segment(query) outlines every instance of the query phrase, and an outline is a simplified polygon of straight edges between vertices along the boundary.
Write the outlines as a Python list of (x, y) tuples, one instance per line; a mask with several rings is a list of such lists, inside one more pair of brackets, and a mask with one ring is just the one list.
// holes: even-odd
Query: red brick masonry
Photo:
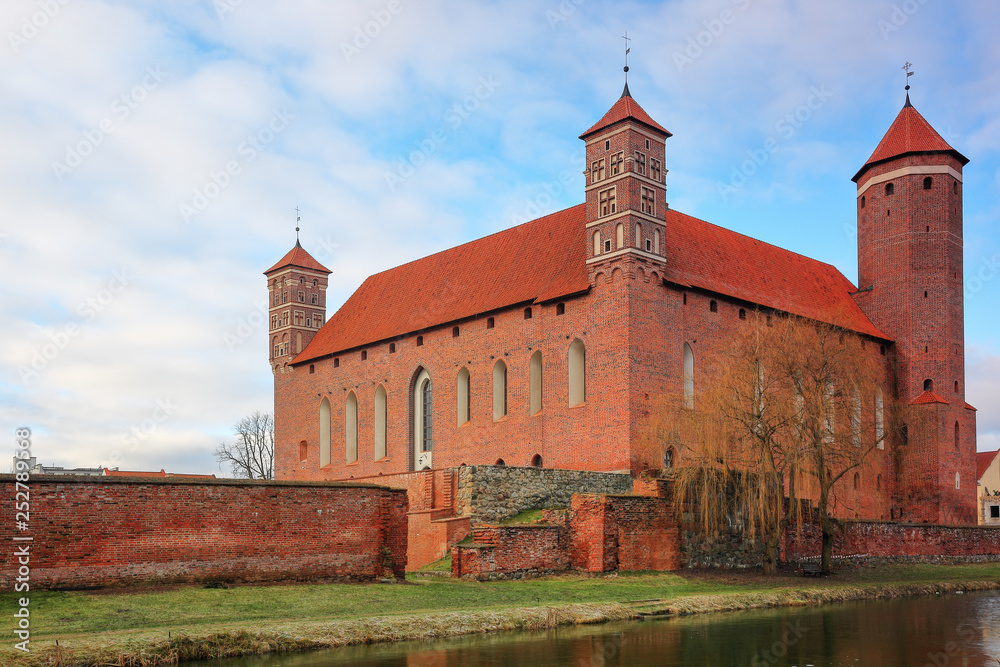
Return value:
[[(855, 521), (843, 523), (843, 532), (835, 537), (833, 551), (834, 557), (851, 556), (866, 556), (874, 558), (951, 557), (967, 560), (977, 560), (979, 556), (986, 560), (996, 560), (990, 556), (1000, 556), (1000, 527), (960, 526)], [(820, 554), (821, 532), (816, 524), (803, 525), (798, 536), (795, 529), (790, 529), (786, 535), (785, 560), (793, 561), (809, 557), (816, 557)]]
[[(30, 543), (30, 584), (32, 588), (78, 588), (170, 582), (303, 580), (317, 578), (367, 580), (404, 575), (407, 545), (407, 492), (368, 484), (165, 479), (34, 477), (30, 479), (30, 520), (26, 531), (17, 530), (13, 511), (1, 513), (0, 528), (7, 541), (0, 570), (0, 589), (13, 590), (20, 566), (14, 548)], [(0, 475), (5, 498), (15, 499), (14, 475)], [(33, 536), (33, 542), (10, 542), (13, 536)]]

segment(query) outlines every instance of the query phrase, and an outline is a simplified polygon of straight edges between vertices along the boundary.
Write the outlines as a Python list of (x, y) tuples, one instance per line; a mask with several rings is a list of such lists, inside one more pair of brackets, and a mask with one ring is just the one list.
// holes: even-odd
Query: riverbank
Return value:
[[(534, 580), (478, 583), (441, 578), (410, 577), (406, 583), (375, 585), (328, 584), (221, 588), (178, 587), (132, 591), (49, 592), (30, 594), (31, 653), (15, 651), (11, 638), (0, 649), (1, 664), (23, 666), (157, 665), (183, 660), (335, 647), (366, 643), (422, 639), (640, 618), (650, 615), (681, 614), (804, 605), (962, 591), (1000, 589), (1000, 563), (970, 565), (887, 565), (876, 568), (845, 569), (829, 579), (805, 579), (791, 572), (767, 578), (751, 572), (633, 573), (607, 577), (560, 576)], [(1, 608), (14, 609), (15, 595), (0, 595)]]

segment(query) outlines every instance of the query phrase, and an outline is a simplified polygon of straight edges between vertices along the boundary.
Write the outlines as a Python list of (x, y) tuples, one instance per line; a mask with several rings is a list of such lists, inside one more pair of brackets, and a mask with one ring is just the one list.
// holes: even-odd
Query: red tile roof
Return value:
[(946, 399), (932, 391), (926, 390), (910, 402), (911, 405), (928, 404), (938, 403), (946, 405), (950, 403)]
[(371, 276), (328, 321), (296, 359), (297, 363), (446, 323), (472, 317), (516, 304), (546, 301), (589, 290), (585, 251), (584, 204), (576, 206)]
[(965, 402), (965, 408), (974, 411), (978, 411), (977, 408), (976, 408), (967, 402)]
[(833, 266), (723, 228), (673, 210), (668, 210), (665, 242), (666, 268), (663, 278), (681, 285), (689, 285), (781, 311), (791, 313), (888, 340), (887, 336), (871, 323), (850, 295), (857, 288)]
[(668, 137), (673, 135), (651, 118), (631, 96), (626, 83), (623, 94), (611, 109), (595, 124), (579, 137), (583, 139), (599, 131), (630, 118)]
[[(579, 205), (371, 276), (327, 322), (301, 354), (294, 359), (295, 364), (523, 303), (545, 302), (589, 290), (586, 262), (585, 205)], [(887, 336), (874, 326), (851, 297), (856, 288), (834, 267), (674, 211), (668, 211), (665, 244), (667, 263), (662, 276), (670, 282), (695, 287), (835, 325), (887, 340)]]
[(907, 102), (890, 127), (873, 153), (853, 179), (856, 183), (868, 167), (893, 158), (908, 154), (920, 154), (944, 152), (950, 152), (964, 165), (969, 161), (945, 141), (910, 103), (907, 97)]
[(976, 476), (977, 480), (981, 479), (984, 475), (989, 467), (1000, 452), (1000, 450), (996, 451), (988, 452), (977, 452), (976, 460), (977, 466), (977, 472)]
[(294, 266), (330, 274), (332, 272), (317, 261), (306, 251), (302, 247), (297, 240), (295, 247), (273, 266), (263, 273), (266, 275), (279, 269), (288, 266)]

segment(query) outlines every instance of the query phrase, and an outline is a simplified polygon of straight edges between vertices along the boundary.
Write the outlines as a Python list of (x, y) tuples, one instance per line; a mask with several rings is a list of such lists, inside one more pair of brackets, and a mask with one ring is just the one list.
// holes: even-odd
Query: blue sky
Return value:
[(623, 32), (631, 37), (629, 89), (647, 111), (674, 134), (667, 144), (668, 200), (673, 208), (835, 265), (856, 281), (854, 174), (869, 156), (903, 104), (903, 62), (913, 62), (912, 103), (953, 146), (972, 160), (965, 170), (967, 399), (979, 408), (979, 449), (1000, 448), (1000, 346), (995, 325), (1000, 280), (1000, 47), (995, 37), (1000, 5), (990, 0), (949, 3), (938, 1), (683, 0), (668, 2), (378, 0), (369, 2), (6, 0), (0, 8), (0, 268), (0, 310), (0, 433), (31, 426), (36, 456), (47, 465), (86, 466), (115, 463), (124, 468), (218, 473), (211, 452), (237, 418), (273, 403), (265, 324), (265, 270), (294, 244), (295, 206), (301, 208), (303, 245), (331, 270), (330, 313), (367, 275), (583, 201), (582, 132), (600, 117), (622, 93)]

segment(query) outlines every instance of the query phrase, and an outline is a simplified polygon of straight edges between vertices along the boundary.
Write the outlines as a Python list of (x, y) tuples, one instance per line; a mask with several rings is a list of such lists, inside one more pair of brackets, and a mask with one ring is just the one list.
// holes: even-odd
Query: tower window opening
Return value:
[(887, 217), (891, 215), (890, 209), (887, 209), (886, 211), (886, 215)]
[(389, 352), (391, 353), (395, 353), (396, 351), (396, 347), (395, 343), (390, 343), (389, 346)]
[(713, 312), (717, 312), (718, 310), (718, 305), (716, 301), (711, 299), (710, 304), (710, 311)]
[(601, 236), (600, 231), (595, 231), (593, 235), (593, 253), (595, 257), (600, 254), (602, 245), (601, 240)]
[(604, 250), (605, 252), (609, 252), (612, 250), (611, 241), (610, 239), (604, 241)]
[(617, 249), (623, 249), (625, 241), (624, 234), (624, 225), (620, 223), (616, 226), (616, 239)]
[(933, 391), (933, 380), (931, 379), (925, 379), (923, 383), (923, 387), (924, 391)]
[(313, 286), (314, 288), (318, 287), (318, 281), (319, 280), (315, 279), (313, 281)]
[(955, 182), (953, 182), (953, 193), (956, 194), (958, 193), (957, 181)]
[(860, 203), (860, 206), (863, 210), (866, 206), (866, 197), (862, 195)]
[(928, 224), (925, 231), (928, 232), (930, 231), (930, 227)]
[(367, 351), (362, 351), (361, 354), (361, 360), (363, 361), (367, 360)]
[(960, 448), (960, 426), (957, 420), (954, 425), (954, 447), (957, 452)]
[(556, 306), (556, 315), (564, 315), (565, 313), (565, 303), (558, 303)]
[(310, 364), (309, 371), (310, 374), (314, 374), (315, 372), (315, 366), (314, 364)]
[(886, 354), (886, 349), (885, 345), (880, 345), (880, 354), (881, 356), (885, 356)]
[(740, 307), (739, 312), (739, 319), (741, 320), (745, 320), (746, 318), (746, 310)]
[(524, 319), (532, 319), (532, 311), (531, 307), (528, 307), (524, 309)]
[(648, 253), (652, 251), (652, 240), (647, 238), (646, 240), (645, 238), (645, 249)]
[(885, 189), (885, 193), (888, 197), (894, 194), (894, 184), (890, 182), (886, 184)]
[(416, 346), (423, 346), (423, 336), (417, 336), (416, 341)]
[(305, 283), (305, 278), (300, 276), (299, 280), (299, 284), (302, 285)]
[(303, 291), (298, 291), (298, 301), (302, 303), (306, 302), (305, 301), (305, 292)]
[(924, 291), (924, 298), (928, 298), (928, 291)]
[(682, 296), (683, 297), (682, 300), (683, 305), (687, 305), (687, 296), (685, 292)]
[[(338, 368), (340, 364), (340, 359), (338, 358), (334, 358), (333, 362), (334, 368)], [(362, 356), (363, 360), (365, 358), (365, 354), (363, 351)]]
[(495, 324), (495, 320), (492, 316), (487, 319), (486, 329), (490, 329), (494, 328)]
[(954, 392), (957, 393), (959, 392), (959, 382), (960, 381), (956, 380), (954, 382)]
[(458, 337), (460, 334), (460, 329), (458, 326), (454, 326), (452, 330), (452, 337)]
[(611, 141), (607, 140), (605, 142), (605, 149), (606, 151), (610, 150), (610, 142)]
[(930, 190), (932, 189), (932, 185), (933, 179), (930, 177), (925, 177), (923, 180), (923, 189), (926, 190)]
[(645, 140), (645, 148), (648, 150), (650, 147), (650, 143), (648, 138), (646, 139)]
[(599, 192), (599, 210), (601, 217), (616, 213), (616, 191), (614, 187)]

